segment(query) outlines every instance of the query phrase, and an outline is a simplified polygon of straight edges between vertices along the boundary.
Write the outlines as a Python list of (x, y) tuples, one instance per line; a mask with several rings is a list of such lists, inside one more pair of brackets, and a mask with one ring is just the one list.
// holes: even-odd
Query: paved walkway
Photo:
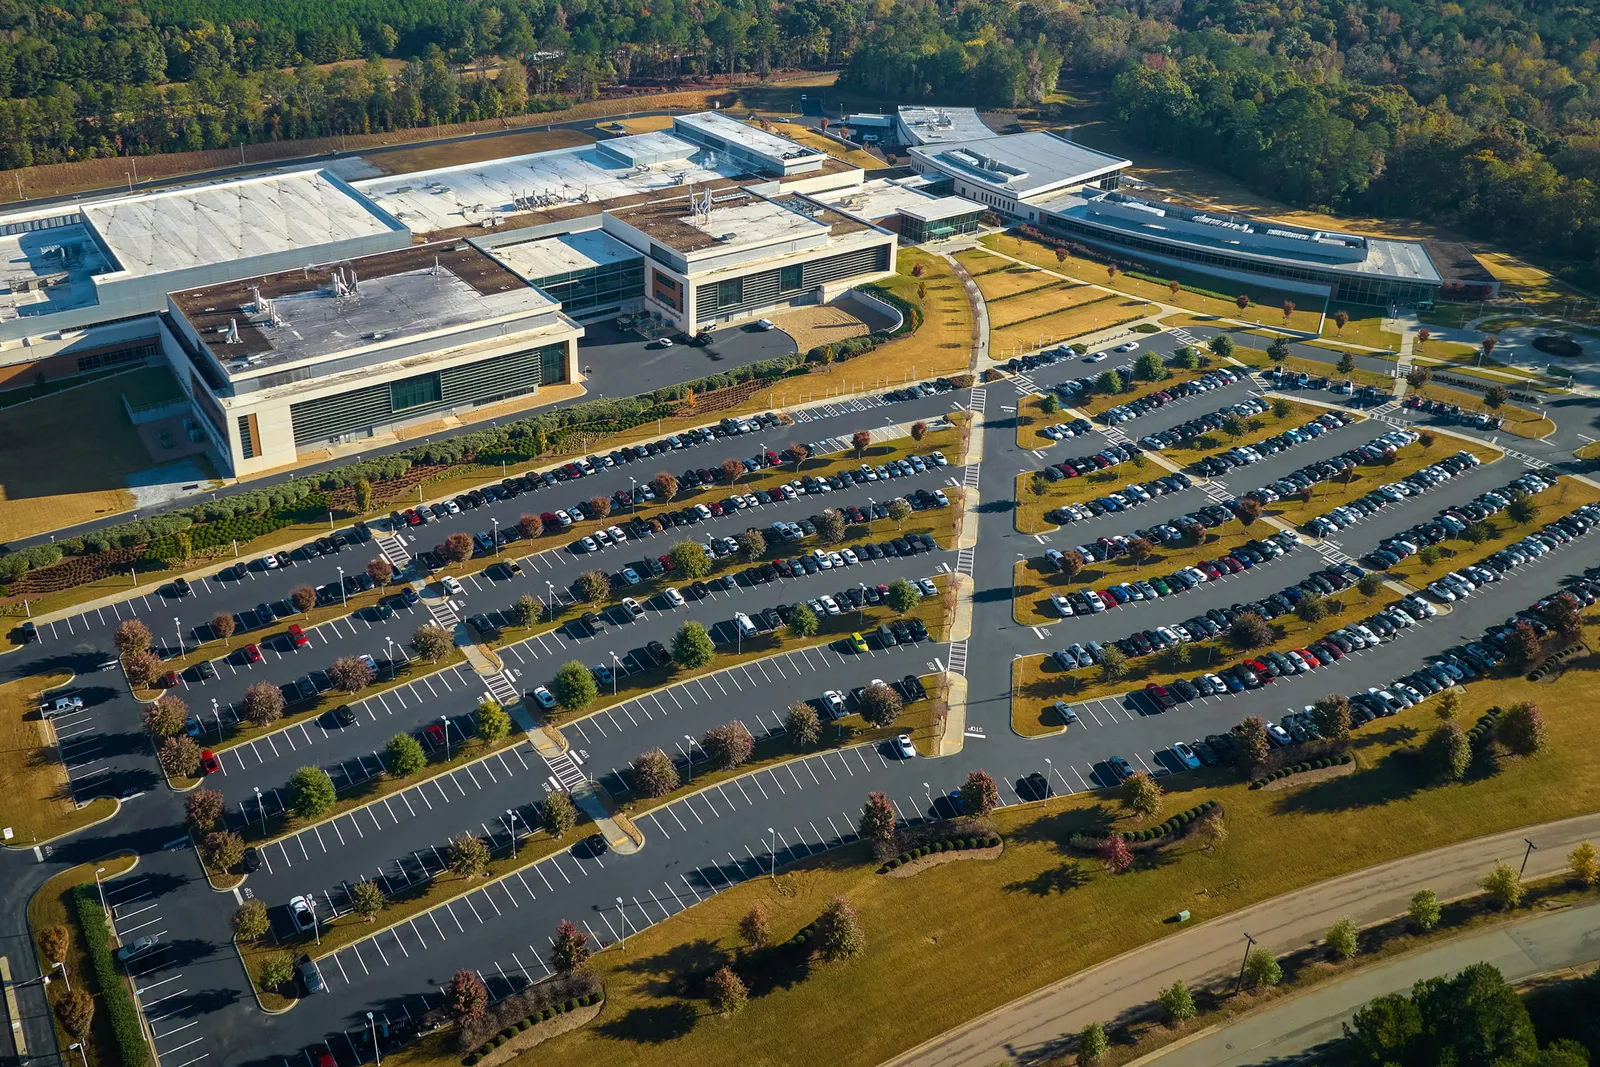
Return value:
[(1519, 864), (1530, 838), (1538, 847), (1528, 860), (1527, 876), (1547, 875), (1565, 869), (1568, 852), (1582, 840), (1600, 840), (1600, 812), (1475, 839), (1382, 864), (1283, 895), (1154, 942), (1044, 988), (932, 1040), (889, 1062), (895, 1067), (987, 1067), (1038, 1062), (1066, 1050), (1068, 1040), (1091, 1021), (1109, 1023), (1149, 1007), (1160, 990), (1181, 979), (1192, 986), (1238, 970), (1247, 931), (1263, 946), (1280, 953), (1318, 943), (1334, 921), (1347, 915), (1363, 927), (1404, 913), (1414, 892), (1430, 887), (1445, 901), (1476, 892), (1479, 880), (1499, 859)]
[(1514, 983), (1557, 971), (1586, 966), (1600, 959), (1600, 902), (1539, 916), (1483, 933), (1455, 938), (1427, 949), (1354, 973), (1348, 978), (1315, 989), (1205, 1033), (1168, 1051), (1147, 1056), (1143, 1062), (1159, 1059), (1165, 1067), (1251, 1067), (1263, 1064), (1287, 1064), (1324, 1052), (1342, 1037), (1344, 1023), (1371, 1000), (1394, 992), (1409, 992), (1415, 982), (1437, 975), (1455, 973), (1474, 963), (1486, 962), (1498, 967), (1507, 980)]

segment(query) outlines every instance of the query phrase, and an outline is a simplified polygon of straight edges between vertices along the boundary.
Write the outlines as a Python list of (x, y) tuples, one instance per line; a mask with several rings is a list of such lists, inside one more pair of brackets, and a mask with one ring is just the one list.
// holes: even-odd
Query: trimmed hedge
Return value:
[(996, 847), (1000, 845), (1002, 840), (997, 834), (978, 837), (967, 837), (942, 839), (911, 850), (889, 860), (880, 866), (877, 873), (882, 874), (918, 859), (934, 854)]
[(490, 1052), (502, 1046), (508, 1041), (525, 1031), (560, 1014), (573, 1012), (579, 1007), (584, 1007), (603, 1002), (603, 993), (590, 993), (574, 998), (570, 998), (522, 1019), (508, 1026), (463, 1059), (464, 1067), (472, 1067)]
[(1249, 788), (1255, 790), (1262, 788), (1271, 782), (1288, 776), (1313, 770), (1324, 769), (1331, 766), (1348, 765), (1353, 761), (1353, 757), (1348, 753), (1337, 756), (1319, 759), (1280, 768), (1265, 776), (1251, 782)]
[(1538, 681), (1562, 660), (1578, 654), (1586, 650), (1584, 644), (1578, 643), (1564, 648), (1549, 655), (1533, 670), (1528, 673), (1527, 678), (1531, 681)]
[(883, 286), (869, 283), (855, 287), (894, 307), (902, 315), (902, 323), (898, 328), (887, 333), (886, 337), (894, 337), (906, 333), (915, 333), (922, 326), (924, 319), (921, 307), (906, 300)]
[(81, 885), (74, 888), (73, 902), (101, 991), (100, 999), (105, 1009), (120, 1052), (123, 1067), (149, 1067), (149, 1050), (142, 1031), (137, 1011), (122, 974), (117, 968), (110, 944), (110, 932), (96, 889)]
[(1478, 748), (1487, 744), (1494, 736), (1496, 722), (1502, 713), (1502, 709), (1497, 705), (1489, 708), (1471, 728), (1467, 730), (1465, 736), (1471, 746)]
[[(1188, 810), (1175, 814), (1159, 825), (1135, 831), (1120, 832), (1116, 834), (1129, 843), (1153, 841), (1178, 832), (1190, 823), (1206, 815), (1221, 811), (1220, 803), (1214, 799), (1205, 801)], [(1106, 839), (1102, 837), (1095, 840)]]

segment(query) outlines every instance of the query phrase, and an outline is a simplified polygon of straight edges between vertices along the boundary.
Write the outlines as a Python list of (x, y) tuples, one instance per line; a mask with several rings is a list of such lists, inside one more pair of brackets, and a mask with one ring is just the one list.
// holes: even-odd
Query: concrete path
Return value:
[(1165, 1067), (1251, 1067), (1264, 1064), (1285, 1065), (1324, 1052), (1342, 1037), (1344, 1025), (1362, 1006), (1382, 995), (1409, 991), (1416, 982), (1436, 975), (1455, 973), (1472, 964), (1484, 962), (1494, 965), (1513, 983), (1555, 971), (1586, 966), (1600, 959), (1600, 902), (1536, 917), (1483, 933), (1451, 939), (1432, 948), (1370, 968), (1215, 1029), (1167, 1052), (1144, 1057), (1144, 1063), (1159, 1059)]
[(1042, 989), (946, 1033), (888, 1062), (895, 1067), (987, 1067), (1038, 1062), (1065, 1051), (1071, 1038), (1092, 1020), (1110, 1024), (1131, 1013), (1146, 1010), (1161, 989), (1180, 979), (1193, 986), (1238, 970), (1249, 932), (1261, 946), (1280, 953), (1318, 943), (1335, 920), (1349, 915), (1362, 927), (1405, 913), (1415, 891), (1431, 887), (1444, 901), (1471, 894), (1496, 860), (1520, 863), (1529, 839), (1538, 846), (1527, 861), (1529, 878), (1564, 870), (1569, 852), (1579, 841), (1600, 839), (1599, 813), (1474, 839), (1386, 863), (1289, 893), (1159, 940)]

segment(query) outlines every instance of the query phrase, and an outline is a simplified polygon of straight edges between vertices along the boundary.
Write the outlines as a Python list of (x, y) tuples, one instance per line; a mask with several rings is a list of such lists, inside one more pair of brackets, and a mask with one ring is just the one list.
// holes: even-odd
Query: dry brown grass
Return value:
[(1053, 288), (1064, 290), (1072, 287), (1072, 283), (1066, 282), (1045, 271), (1011, 263), (1006, 269), (989, 271), (973, 275), (985, 300), (991, 302), (1001, 301), (1025, 292)]
[(1042, 317), (1020, 322), (991, 332), (991, 352), (997, 359), (1009, 352), (1026, 351), (1107, 329), (1143, 317), (1149, 306), (1141, 301), (1108, 296), (1095, 301)]
[(1060, 283), (1048, 288), (1022, 292), (1011, 297), (990, 302), (987, 308), (991, 329), (1003, 331), (1007, 326), (1032, 320), (1046, 321), (1040, 317), (1116, 299), (1092, 286)]
[(46, 692), (68, 684), (74, 675), (62, 671), (44, 675), (35, 675), (0, 684), (0, 795), (6, 797), (4, 823), (16, 833), (13, 844), (23, 845), (50, 840), (103, 819), (115, 810), (115, 802), (108, 798), (97, 799), (79, 809), (73, 800), (68, 776), (57, 750), (54, 732), (38, 710)]
[(807, 305), (771, 314), (771, 321), (794, 340), (800, 353), (817, 346), (835, 343), (853, 336), (864, 335), (872, 331), (866, 323), (842, 308), (830, 305)]
[(594, 138), (576, 130), (559, 128), (550, 130), (532, 130), (477, 140), (440, 145), (423, 145), (393, 150), (373, 152), (361, 157), (384, 174), (402, 174), (594, 143)]

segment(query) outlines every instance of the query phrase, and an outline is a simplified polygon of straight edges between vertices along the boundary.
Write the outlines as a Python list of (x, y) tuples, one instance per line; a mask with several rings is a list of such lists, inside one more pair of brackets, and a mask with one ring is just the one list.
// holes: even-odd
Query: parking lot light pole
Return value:
[(619, 911), (619, 916), (623, 923), (623, 931), (620, 938), (620, 947), (625, 951), (626, 943), (626, 938), (628, 931), (628, 922), (624, 908), (623, 898), (620, 895), (615, 898)]
[(858, 607), (858, 627), (864, 623), (864, 609), (866, 601), (865, 595), (867, 590), (867, 585), (863, 582), (858, 583), (863, 593), (862, 603)]
[(181, 657), (184, 653), (184, 646), (182, 632), (182, 625), (179, 617), (174, 617), (173, 621), (178, 642), (178, 656)]
[(344, 583), (344, 567), (336, 567), (340, 578), (340, 584), (341, 606), (342, 608), (347, 606), (346, 593)]
[(1251, 949), (1256, 945), (1256, 941), (1247, 931), (1243, 934), (1247, 941), (1247, 945), (1244, 958), (1241, 963), (1241, 968), (1237, 978), (1234, 993), (1237, 994), (1242, 986), (1242, 981)]
[(100, 876), (105, 873), (106, 867), (97, 867), (95, 874), (95, 879), (103, 910), (109, 919), (109, 910), (106, 904), (104, 894), (102, 881)]
[(930, 811), (933, 811), (934, 805), (931, 795), (931, 788), (930, 783), (923, 783)]
[(213, 710), (217, 733), (218, 742), (220, 742), (222, 735), (222, 729), (220, 723), (220, 706), (217, 698), (212, 698)]
[(264, 799), (261, 791), (259, 787), (253, 787), (258, 804), (258, 811), (260, 815), (263, 834), (266, 832), (266, 825), (264, 805)]
[(1046, 812), (1048, 809), (1048, 800), (1051, 794), (1051, 778), (1053, 771), (1053, 764), (1050, 757), (1045, 757), (1044, 760), (1047, 766), (1045, 778), (1045, 785), (1044, 796), (1041, 798), (1044, 802)]
[(391, 681), (395, 676), (395, 666), (393, 656), (393, 641), (392, 636), (385, 635), (386, 647), (386, 658), (391, 671)]
[(775, 881), (776, 840), (776, 831), (772, 828), (768, 828), (768, 833), (772, 835), (772, 839), (771, 846), (769, 850), (770, 861), (769, 866), (769, 877)]
[(499, 519), (491, 517), (491, 521), (493, 528), (493, 533), (495, 553), (497, 559), (500, 554), (500, 544), (498, 536)]
[(307, 893), (307, 908), (313, 920), (314, 936), (316, 945), (320, 947), (320, 923), (315, 908), (316, 903), (314, 893)]
[(371, 1029), (374, 1046), (375, 1063), (375, 1067), (381, 1067), (381, 1050), (379, 1046), (378, 1035), (376, 1029), (376, 1024), (373, 1012), (369, 1011), (366, 1014), (369, 1025)]
[(553, 582), (547, 581), (548, 599), (548, 613), (549, 611), (548, 621), (553, 622), (553, 616), (555, 601)]
[(691, 735), (685, 733), (684, 738), (688, 746), (686, 753), (687, 759), (686, 768), (689, 772), (686, 784), (692, 784), (692, 771), (693, 751), (694, 741)]
[(1529, 839), (1525, 839), (1525, 843), (1527, 848), (1518, 876), (1520, 881), (1525, 872), (1527, 863), (1532, 851), (1538, 847)]
[(449, 721), (448, 715), (441, 715), (441, 723), (445, 741), (446, 755), (447, 762), (450, 758)]
[(622, 667), (621, 662), (614, 651), (610, 651), (609, 654), (613, 662), (613, 696), (617, 695), (618, 678)]
[(86, 1055), (86, 1052), (82, 1043), (73, 1043), (69, 1046), (69, 1050), (79, 1050), (85, 1067), (88, 1067)]
[(71, 993), (70, 976), (64, 963), (59, 961), (54, 961), (51, 968), (52, 971), (58, 968), (62, 971), (63, 980), (65, 981), (67, 992)]
[(515, 860), (517, 855), (516, 816), (515, 809), (507, 808), (506, 813), (509, 820), (511, 840), (511, 851), (513, 860)]

